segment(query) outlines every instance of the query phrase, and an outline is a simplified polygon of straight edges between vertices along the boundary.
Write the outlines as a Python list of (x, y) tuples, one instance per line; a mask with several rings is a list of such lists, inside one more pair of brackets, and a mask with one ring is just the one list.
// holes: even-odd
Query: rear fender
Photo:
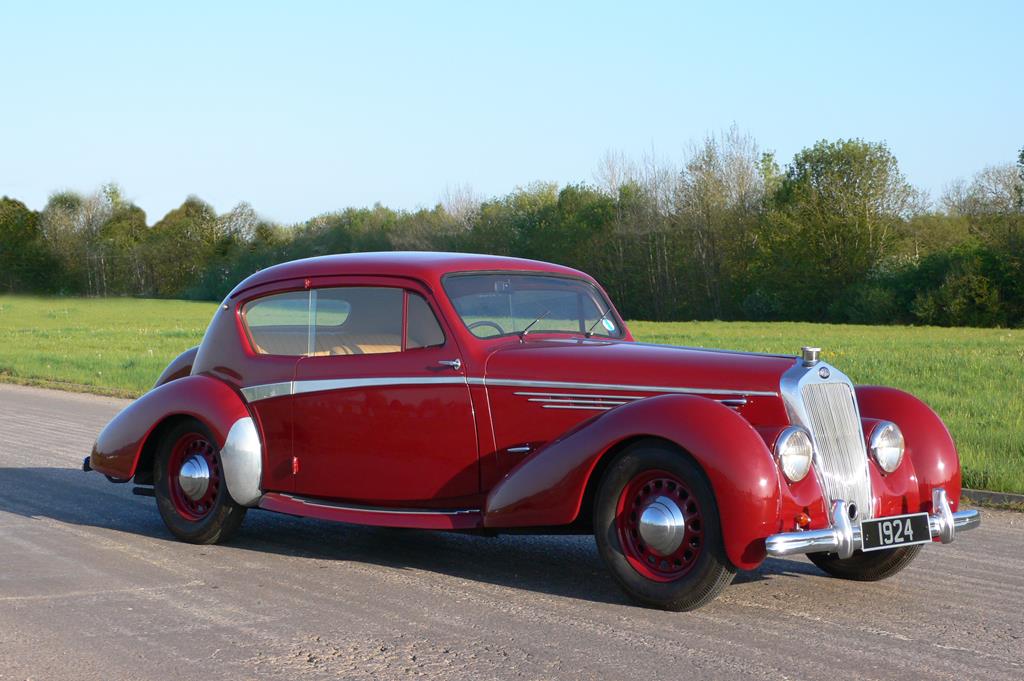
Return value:
[(166, 383), (182, 378), (191, 374), (192, 368), (200, 346), (195, 346), (183, 352), (168, 364), (154, 385), (154, 387), (158, 387)]
[(862, 417), (890, 421), (898, 425), (904, 436), (906, 446), (905, 457), (910, 460), (917, 479), (919, 497), (923, 502), (932, 500), (932, 489), (940, 487), (944, 488), (953, 511), (957, 511), (961, 494), (961, 468), (955, 444), (947, 428), (938, 415), (922, 401), (910, 394), (894, 388), (875, 386), (860, 386), (856, 388), (857, 399)]
[(253, 505), (258, 501), (262, 461), (262, 449), (254, 421), (243, 398), (233, 389), (219, 380), (203, 375), (191, 375), (163, 384), (140, 397), (119, 413), (101, 432), (94, 446), (90, 460), (92, 468), (115, 479), (127, 481), (140, 472), (140, 459), (155, 443), (152, 439), (159, 436), (159, 427), (177, 418), (195, 418), (208, 428), (221, 452), (225, 482), (232, 497), (241, 505)]
[(484, 525), (493, 528), (562, 525), (573, 522), (579, 514), (588, 482), (600, 460), (619, 443), (640, 437), (658, 437), (676, 444), (703, 467), (716, 498), (727, 556), (740, 569), (753, 569), (765, 558), (764, 538), (778, 531), (781, 500), (779, 470), (763, 439), (743, 417), (717, 402), (691, 395), (662, 395), (623, 405), (587, 422), (530, 456), (514, 469), (487, 495)]

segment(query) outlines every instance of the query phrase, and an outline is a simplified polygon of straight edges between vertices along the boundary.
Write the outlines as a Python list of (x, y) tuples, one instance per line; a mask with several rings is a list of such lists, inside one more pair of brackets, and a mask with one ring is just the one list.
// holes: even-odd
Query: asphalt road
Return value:
[(77, 468), (95, 436), (124, 401), (0, 385), (0, 679), (382, 679), (422, 677), (448, 679), (1021, 679), (1024, 671), (1024, 514), (986, 510), (982, 526), (947, 547), (928, 547), (911, 567), (889, 581), (865, 585), (826, 578), (805, 560), (770, 560), (755, 573), (742, 573), (718, 600), (696, 613), (675, 614), (645, 609), (628, 602), (605, 572), (591, 538), (509, 536), (497, 538), (356, 527), (250, 512), (239, 536), (228, 545), (199, 547), (173, 541), (159, 519), (153, 501)]

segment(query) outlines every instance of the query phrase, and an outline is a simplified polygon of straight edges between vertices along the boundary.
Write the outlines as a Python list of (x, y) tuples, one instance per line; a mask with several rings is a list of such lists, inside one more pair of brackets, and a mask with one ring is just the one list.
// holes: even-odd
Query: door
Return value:
[(444, 500), (461, 498), (479, 493), (478, 450), (472, 404), (457, 345), (420, 290), (364, 279), (357, 285), (312, 289), (310, 340), (311, 353), (300, 359), (296, 368), (293, 399), (294, 431), (293, 451), (297, 461), (294, 490), (297, 494), (343, 500), (372, 505), (440, 506)]

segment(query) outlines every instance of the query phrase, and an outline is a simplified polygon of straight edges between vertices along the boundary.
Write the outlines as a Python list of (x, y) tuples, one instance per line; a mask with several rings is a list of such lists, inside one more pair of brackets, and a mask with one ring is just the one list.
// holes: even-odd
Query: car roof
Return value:
[(439, 281), (444, 274), (472, 271), (530, 271), (577, 277), (593, 281), (589, 275), (575, 269), (541, 261), (512, 257), (463, 253), (404, 251), (372, 252), (327, 255), (285, 262), (256, 272), (237, 285), (229, 296), (233, 297), (248, 289), (278, 281), (301, 278), (346, 275), (411, 277), (427, 283)]

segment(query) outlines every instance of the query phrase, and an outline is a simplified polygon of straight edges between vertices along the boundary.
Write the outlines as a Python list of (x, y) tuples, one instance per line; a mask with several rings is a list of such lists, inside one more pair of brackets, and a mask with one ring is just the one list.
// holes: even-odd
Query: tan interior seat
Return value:
[(318, 332), (316, 338), (317, 351), (315, 355), (352, 355), (397, 352), (401, 351), (401, 337), (390, 334), (342, 334), (326, 332)]

